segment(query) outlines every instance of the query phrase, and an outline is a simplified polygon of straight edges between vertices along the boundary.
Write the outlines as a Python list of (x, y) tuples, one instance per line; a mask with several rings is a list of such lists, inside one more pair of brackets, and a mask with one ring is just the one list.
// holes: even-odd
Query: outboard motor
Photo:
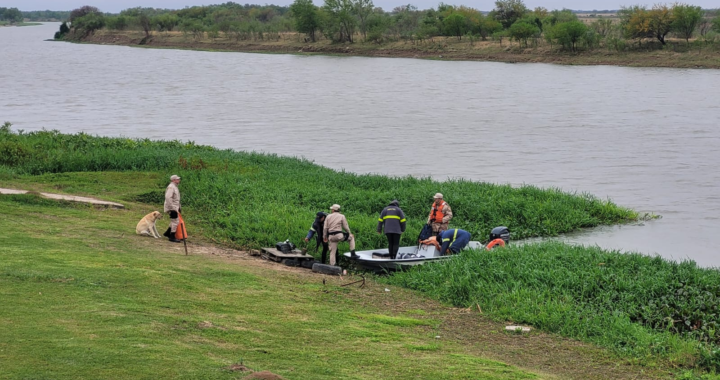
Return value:
[(510, 237), (510, 233), (507, 227), (503, 226), (499, 226), (492, 229), (490, 233), (489, 242), (491, 242), (496, 239), (502, 239), (506, 244), (509, 243)]

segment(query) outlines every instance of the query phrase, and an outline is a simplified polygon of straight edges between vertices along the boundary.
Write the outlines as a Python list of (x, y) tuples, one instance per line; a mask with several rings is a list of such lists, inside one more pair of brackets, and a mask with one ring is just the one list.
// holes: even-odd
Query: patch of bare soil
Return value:
[(224, 368), (231, 371), (244, 372), (252, 372), (252, 370), (241, 364), (234, 364)]
[(272, 373), (268, 371), (263, 371), (259, 372), (256, 372), (243, 378), (243, 380), (286, 380), (283, 377)]

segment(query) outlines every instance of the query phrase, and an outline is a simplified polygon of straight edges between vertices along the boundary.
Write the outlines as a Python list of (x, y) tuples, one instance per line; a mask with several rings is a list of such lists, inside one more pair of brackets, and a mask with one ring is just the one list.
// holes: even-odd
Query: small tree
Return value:
[(511, 27), (516, 21), (520, 19), (529, 11), (522, 0), (498, 0), (495, 2), (496, 8), (491, 12), (495, 19), (499, 21), (506, 29)]
[(488, 17), (485, 17), (480, 20), (478, 27), (480, 36), (484, 42), (488, 36), (492, 36), (494, 33), (499, 32), (503, 30), (501, 23), (492, 18)]
[(443, 22), (443, 26), (445, 31), (447, 35), (456, 36), (459, 42), (467, 30), (466, 25), (466, 20), (465, 16), (456, 12), (454, 12), (448, 16), (444, 18)]
[(662, 45), (666, 45), (665, 37), (672, 29), (674, 19), (672, 10), (665, 5), (658, 5), (660, 4), (654, 6), (652, 10), (650, 10), (648, 15), (649, 19), (649, 30), (652, 35), (661, 42)]
[(368, 17), (372, 14), (374, 7), (372, 0), (352, 0), (352, 6), (353, 14), (357, 16), (359, 23), (360, 30), (366, 40), (367, 38), (367, 23)]
[(312, 0), (295, 0), (290, 7), (290, 14), (294, 21), (295, 28), (298, 32), (307, 34), (312, 42), (316, 41), (315, 31), (320, 28), (320, 20), (317, 7), (313, 4)]
[(69, 20), (71, 23), (75, 21), (75, 19), (85, 16), (89, 14), (99, 14), (100, 12), (98, 8), (93, 6), (85, 5), (85, 6), (72, 10), (70, 14)]
[(715, 32), (720, 33), (720, 15), (717, 15), (712, 21), (712, 28)]
[(527, 40), (539, 34), (540, 32), (539, 28), (533, 23), (531, 23), (526, 20), (519, 20), (513, 24), (508, 31), (511, 38), (514, 39), (526, 47), (527, 47)]
[(589, 29), (582, 21), (573, 21), (557, 24), (553, 29), (553, 34), (558, 43), (562, 44), (566, 48), (570, 48), (573, 52), (577, 51), (577, 43), (583, 39), (587, 34)]
[(673, 19), (674, 19), (671, 26), (673, 31), (683, 38), (685, 38), (687, 43), (689, 44), (689, 40), (693, 35), (704, 15), (703, 9), (699, 6), (693, 6), (685, 4), (676, 4), (672, 8)]

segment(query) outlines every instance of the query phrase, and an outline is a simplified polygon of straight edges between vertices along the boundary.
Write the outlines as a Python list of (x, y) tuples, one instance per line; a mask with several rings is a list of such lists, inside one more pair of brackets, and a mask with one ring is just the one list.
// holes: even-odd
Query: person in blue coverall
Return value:
[(441, 233), (438, 237), (438, 243), (442, 243), (440, 251), (443, 256), (449, 250), (453, 254), (459, 253), (463, 248), (467, 246), (470, 241), (471, 237), (470, 233), (464, 230), (460, 229), (450, 229)]

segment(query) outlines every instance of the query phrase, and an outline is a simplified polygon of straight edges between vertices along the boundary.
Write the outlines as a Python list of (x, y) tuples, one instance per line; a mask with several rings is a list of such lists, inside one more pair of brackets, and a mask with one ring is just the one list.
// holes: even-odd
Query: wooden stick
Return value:
[(185, 255), (188, 255), (188, 253), (186, 241), (186, 237), (187, 235), (185, 230), (184, 221), (181, 225), (181, 227), (183, 231), (183, 240), (185, 252)]

